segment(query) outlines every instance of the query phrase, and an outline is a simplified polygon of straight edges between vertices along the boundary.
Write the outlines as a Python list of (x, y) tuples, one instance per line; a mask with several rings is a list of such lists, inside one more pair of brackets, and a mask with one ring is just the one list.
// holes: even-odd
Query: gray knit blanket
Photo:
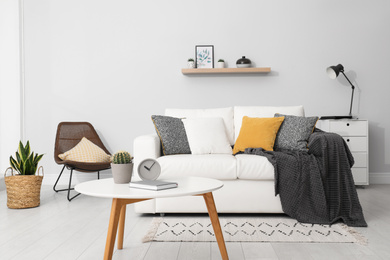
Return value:
[(273, 164), (275, 171), (275, 195), (279, 194), (281, 201), (283, 211), (291, 217), (296, 219), (300, 222), (318, 224), (332, 224), (336, 222), (341, 221), (349, 226), (360, 227), (365, 227), (367, 226), (355, 187), (351, 169), (354, 163), (353, 157), (347, 145), (342, 137), (337, 134), (324, 132), (316, 129), (310, 137), (308, 145), (308, 151), (294, 151), (288, 150), (270, 151), (266, 151), (261, 148), (249, 148), (245, 150), (245, 154), (251, 154), (264, 156)]

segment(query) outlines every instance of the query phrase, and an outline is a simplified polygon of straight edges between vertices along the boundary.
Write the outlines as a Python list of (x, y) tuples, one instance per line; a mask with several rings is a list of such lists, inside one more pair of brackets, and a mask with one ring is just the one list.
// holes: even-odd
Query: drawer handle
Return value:
[(347, 123), (347, 127), (348, 126), (351, 124)]

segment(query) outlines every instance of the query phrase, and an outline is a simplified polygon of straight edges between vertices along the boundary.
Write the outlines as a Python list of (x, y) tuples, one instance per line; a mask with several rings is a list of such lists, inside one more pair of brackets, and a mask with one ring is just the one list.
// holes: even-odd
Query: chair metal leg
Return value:
[(55, 192), (66, 191), (68, 192), (67, 197), (68, 201), (70, 201), (76, 197), (80, 195), (80, 193), (79, 193), (72, 197), (70, 197), (70, 191), (75, 189), (73, 188), (71, 188), (71, 184), (73, 171), (73, 168), (71, 168), (70, 176), (69, 180), (69, 184), (67, 189), (56, 189), (56, 187), (60, 178), (61, 177), (66, 166), (64, 166), (61, 171), (58, 178), (57, 179), (53, 187), (53, 189)]
[(67, 189), (60, 190), (56, 190), (56, 186), (64, 170), (66, 166), (64, 165), (55, 183), (53, 187), (53, 190), (56, 192), (63, 191)]
[(74, 188), (71, 188), (71, 184), (73, 171), (73, 168), (71, 168), (70, 176), (69, 181), (68, 192), (67, 197), (68, 201), (70, 201), (80, 195), (80, 193), (79, 193), (74, 196), (70, 198), (70, 190), (74, 190)]
[[(53, 189), (55, 192), (66, 191), (68, 192), (67, 197), (68, 201), (70, 201), (74, 199), (75, 198), (81, 194), (79, 193), (77, 194), (72, 197), (70, 197), (70, 191), (75, 189), (73, 188), (71, 188), (72, 177), (74, 168), (68, 167), (70, 168), (70, 175), (68, 188), (64, 189), (56, 189), (57, 183), (58, 185), (59, 180), (61, 177), (66, 166), (65, 164), (61, 171), (53, 187)], [(100, 179), (100, 171), (97, 171), (97, 178)]]

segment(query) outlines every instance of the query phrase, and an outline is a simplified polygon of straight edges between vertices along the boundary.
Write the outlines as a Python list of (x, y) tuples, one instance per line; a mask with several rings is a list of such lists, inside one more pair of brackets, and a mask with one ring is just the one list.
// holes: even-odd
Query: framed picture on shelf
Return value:
[(196, 64), (196, 68), (214, 68), (214, 46), (212, 45), (196, 45), (195, 48), (195, 55), (196, 59), (195, 64)]

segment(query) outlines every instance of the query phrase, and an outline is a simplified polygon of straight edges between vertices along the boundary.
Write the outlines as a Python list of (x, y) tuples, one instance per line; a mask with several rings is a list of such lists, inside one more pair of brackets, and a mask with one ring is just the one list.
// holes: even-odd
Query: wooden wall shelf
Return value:
[(184, 75), (199, 74), (249, 74), (269, 73), (271, 71), (271, 67), (256, 67), (252, 68), (211, 68), (191, 69), (182, 68), (182, 72)]

